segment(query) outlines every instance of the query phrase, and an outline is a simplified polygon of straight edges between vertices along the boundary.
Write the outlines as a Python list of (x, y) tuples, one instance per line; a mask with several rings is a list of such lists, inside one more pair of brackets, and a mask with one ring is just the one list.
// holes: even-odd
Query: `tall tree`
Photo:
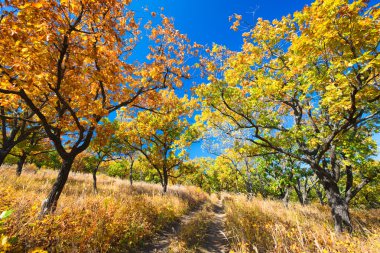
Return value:
[(162, 90), (159, 94), (161, 97), (156, 100), (156, 105), (155, 112), (145, 111), (139, 112), (137, 116), (133, 119), (124, 118), (120, 134), (120, 138), (124, 139), (126, 144), (133, 149), (139, 151), (156, 171), (160, 178), (160, 181), (163, 188), (163, 192), (167, 191), (168, 182), (170, 177), (175, 177), (179, 176), (176, 170), (181, 166), (186, 158), (186, 148), (194, 142), (198, 137), (198, 131), (190, 124), (188, 120), (198, 103), (193, 99), (188, 100), (187, 96), (180, 98), (171, 90)]
[(41, 215), (54, 211), (67, 179), (75, 157), (88, 147), (96, 129), (98, 122), (112, 112), (123, 107), (128, 108), (144, 100), (143, 95), (152, 93), (163, 86), (163, 82), (156, 82), (162, 77), (156, 74), (161, 71), (155, 62), (138, 66), (128, 64), (127, 60), (137, 42), (139, 27), (134, 18), (134, 13), (129, 8), (129, 0), (111, 0), (93, 1), (87, 0), (41, 1), (27, 2), (19, 0), (0, 2), (1, 11), (0, 34), (0, 50), (2, 54), (0, 61), (0, 93), (19, 96), (23, 102), (38, 118), (50, 140), (54, 143), (55, 148), (63, 162), (56, 181), (41, 210)]
[[(210, 51), (212, 60), (205, 63), (211, 84), (199, 86), (198, 93), (205, 107), (203, 116), (208, 118), (210, 127), (217, 127), (238, 138), (250, 141), (252, 145), (256, 145), (293, 158), (311, 168), (325, 189), (332, 212), (336, 232), (342, 232), (345, 228), (352, 232), (352, 227), (349, 212), (349, 202), (373, 177), (376, 173), (365, 173), (367, 167), (363, 164), (353, 166), (353, 161), (339, 162), (345, 160), (345, 155), (340, 152), (344, 146), (344, 141), (349, 136), (368, 141), (379, 126), (380, 115), (379, 58), (379, 21), (380, 11), (378, 6), (367, 8), (368, 1), (326, 0), (318, 0), (302, 11), (272, 22), (259, 19), (255, 27), (244, 34), (244, 43), (241, 52), (227, 52), (221, 47), (216, 46)], [(367, 158), (376, 151), (355, 144), (350, 146)], [(344, 180), (347, 186), (344, 191), (340, 191), (339, 184)]]
[(95, 137), (91, 142), (89, 147), (89, 151), (90, 151), (92, 155), (89, 159), (91, 160), (91, 169), (93, 177), (93, 187), (95, 194), (98, 191), (97, 186), (97, 173), (101, 164), (106, 161), (114, 158), (119, 147), (118, 142), (115, 137), (115, 133), (117, 129), (117, 122), (111, 122), (107, 119), (102, 120), (102, 124), (98, 126)]

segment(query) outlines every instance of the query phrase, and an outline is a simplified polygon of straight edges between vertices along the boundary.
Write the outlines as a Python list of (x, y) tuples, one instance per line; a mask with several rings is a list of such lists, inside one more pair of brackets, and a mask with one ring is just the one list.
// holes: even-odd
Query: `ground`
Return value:
[(273, 252), (379, 252), (380, 244), (380, 209), (367, 210), (352, 208), (352, 218), (355, 230), (353, 234), (334, 235), (329, 207), (313, 203), (304, 207), (292, 201), (287, 208), (279, 201), (257, 198), (247, 199), (246, 195), (238, 195), (229, 193), (209, 194), (194, 186), (170, 186), (167, 194), (162, 194), (160, 185), (137, 182), (132, 186), (125, 180), (99, 175), (98, 180), (99, 191), (96, 195), (92, 189), (92, 178), (90, 174), (72, 173), (61, 197), (56, 212), (38, 220), (38, 212), (54, 181), (57, 171), (47, 170), (36, 170), (31, 166), (27, 167), (21, 176), (17, 178), (14, 167), (2, 166), (0, 170), (0, 212), (11, 210), (10, 216), (0, 221), (1, 252), (32, 252), (36, 250), (51, 252)]

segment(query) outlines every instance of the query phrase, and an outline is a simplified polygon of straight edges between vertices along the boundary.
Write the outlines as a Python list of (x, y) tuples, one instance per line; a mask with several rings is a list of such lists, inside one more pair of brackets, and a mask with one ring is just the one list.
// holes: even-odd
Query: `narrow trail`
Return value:
[(182, 226), (183, 226), (192, 219), (197, 212), (202, 209), (202, 205), (197, 208), (189, 213), (183, 216), (182, 217), (180, 221), (175, 223), (161, 231), (155, 236), (151, 239), (151, 243), (143, 248), (140, 252), (155, 253), (164, 253), (169, 252), (169, 247), (173, 240), (176, 240)]
[[(225, 253), (229, 252), (229, 243), (225, 233), (224, 226), (225, 215), (222, 200), (220, 198), (217, 202), (212, 204), (212, 212), (211, 214), (212, 220), (210, 220), (206, 233), (203, 239), (198, 246), (194, 249), (189, 250), (189, 252), (198, 252), (202, 253), (211, 252)], [(140, 252), (159, 253), (163, 253), (172, 252), (170, 249), (171, 243), (176, 242), (178, 239), (182, 228), (196, 216), (196, 214), (202, 210), (203, 205), (186, 215), (183, 216), (180, 221), (165, 229), (159, 232), (156, 236), (152, 238), (151, 243), (143, 248)]]
[(229, 243), (225, 231), (224, 227), (225, 217), (224, 209), (222, 199), (219, 199), (217, 203), (213, 207), (214, 218), (211, 222), (206, 235), (203, 241), (197, 251), (202, 253), (209, 252), (217, 252), (224, 253), (229, 252)]

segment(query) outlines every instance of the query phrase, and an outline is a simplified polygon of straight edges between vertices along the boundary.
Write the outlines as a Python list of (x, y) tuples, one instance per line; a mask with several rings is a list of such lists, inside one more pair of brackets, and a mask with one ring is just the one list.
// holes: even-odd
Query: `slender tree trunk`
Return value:
[(253, 187), (252, 183), (251, 174), (248, 170), (246, 174), (247, 175), (247, 179), (245, 183), (246, 183), (247, 198), (248, 200), (252, 199), (253, 193)]
[(284, 195), (283, 200), (282, 198), (284, 204), (286, 208), (288, 208), (290, 195), (290, 191), (289, 188), (291, 188), (287, 186), (285, 189)]
[(307, 190), (305, 189), (302, 193), (302, 199), (303, 205), (307, 205), (309, 204), (309, 200)]
[(294, 190), (295, 190), (299, 201), (302, 206), (303, 206), (307, 204), (308, 204), (308, 197), (307, 190), (305, 189), (300, 188), (296, 186), (294, 186)]
[(27, 156), (28, 155), (23, 153), (21, 157), (20, 157), (18, 162), (17, 163), (16, 175), (19, 176), (20, 176), (22, 172), (23, 166), (25, 163)]
[(163, 180), (162, 184), (163, 188), (163, 193), (166, 193), (167, 192), (168, 178), (168, 174), (166, 169), (164, 169), (163, 174)]
[(316, 193), (319, 199), (321, 205), (325, 205), (326, 204), (324, 198), (322, 191), (318, 188), (320, 187), (315, 187)]
[(99, 193), (98, 192), (97, 185), (97, 174), (96, 176), (99, 166), (98, 164), (95, 169), (92, 171), (93, 181), (93, 189), (95, 194)]
[(70, 158), (63, 160), (63, 162), (57, 178), (50, 193), (45, 201), (43, 202), (42, 207), (40, 214), (40, 218), (44, 217), (45, 215), (49, 213), (53, 213), (56, 209), (58, 201), (59, 198), (62, 192), (66, 182), (68, 178), (69, 173), (75, 157), (70, 157)]
[(253, 189), (252, 182), (248, 179), (246, 183), (247, 198), (248, 200), (252, 199), (253, 193)]
[(295, 186), (294, 188), (297, 195), (299, 201), (301, 205), (304, 205), (303, 200), (302, 194), (300, 190)]
[(131, 161), (129, 175), (130, 186), (131, 185), (132, 187), (133, 183), (133, 167), (134, 161)]
[(130, 186), (133, 186), (133, 175), (132, 170), (131, 168), (129, 175)]

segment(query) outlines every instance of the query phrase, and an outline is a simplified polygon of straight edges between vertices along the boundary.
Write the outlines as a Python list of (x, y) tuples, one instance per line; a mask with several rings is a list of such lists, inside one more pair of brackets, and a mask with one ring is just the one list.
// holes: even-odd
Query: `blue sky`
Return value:
[(230, 30), (231, 24), (228, 19), (232, 14), (237, 13), (243, 15), (246, 20), (253, 24), (258, 17), (271, 20), (292, 13), (297, 10), (301, 10), (306, 5), (311, 3), (312, 1), (301, 0), (297, 1), (291, 0), (271, 0), (267, 1), (261, 0), (194, 0), (190, 1), (180, 0), (136, 0), (132, 6), (137, 12), (147, 7), (152, 11), (156, 11), (160, 7), (164, 7), (164, 14), (174, 18), (176, 27), (183, 33), (187, 34), (191, 40), (203, 44), (207, 44), (211, 45), (214, 42), (218, 44), (223, 44), (232, 49), (239, 49), (241, 45), (241, 33)]
[[(225, 45), (229, 48), (235, 50), (240, 49), (242, 42), (241, 33), (244, 31), (235, 32), (230, 29), (231, 24), (228, 17), (235, 13), (243, 15), (243, 19), (253, 25), (259, 17), (270, 20), (279, 19), (283, 16), (302, 9), (306, 5), (310, 4), (314, 1), (298, 0), (208, 0), (135, 0), (131, 7), (143, 18), (149, 18), (151, 11), (158, 11), (160, 7), (165, 8), (163, 12), (166, 16), (173, 17), (175, 25), (181, 32), (187, 34), (191, 41), (206, 45), (211, 45), (214, 43)], [(190, 154), (191, 158), (203, 156), (208, 156), (209, 154), (201, 149), (201, 143), (196, 143), (191, 147)], [(375, 138), (380, 145), (380, 135), (376, 135)], [(380, 1), (370, 1), (370, 5), (374, 5)], [(142, 11), (148, 7), (149, 11)]]

